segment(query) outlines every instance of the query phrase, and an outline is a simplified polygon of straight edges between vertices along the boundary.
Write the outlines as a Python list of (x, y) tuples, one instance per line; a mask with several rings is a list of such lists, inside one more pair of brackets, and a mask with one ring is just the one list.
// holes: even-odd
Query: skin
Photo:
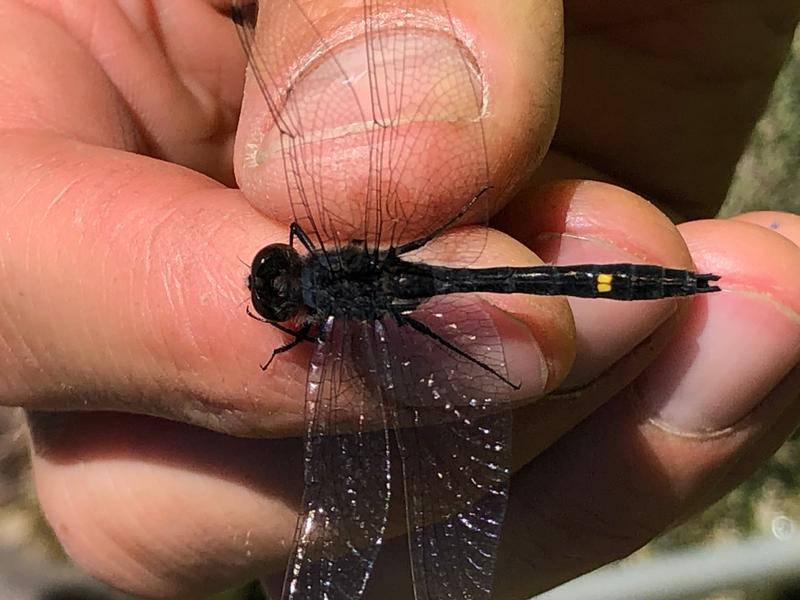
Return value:
[[(0, 75), (5, 85), (0, 113), (0, 281), (0, 402), (28, 410), (35, 477), (42, 508), (67, 552), (81, 567), (112, 585), (149, 598), (194, 597), (263, 575), (275, 586), (289, 551), (301, 481), (300, 435), (307, 349), (281, 356), (266, 375), (255, 364), (286, 338), (244, 315), (246, 263), (262, 245), (287, 238), (279, 196), (268, 206), (260, 183), (241, 157), (247, 134), (264, 122), (263, 102), (251, 84), (242, 98), (244, 59), (221, 1), (88, 2), (75, 0), (1, 0)], [(772, 454), (800, 420), (800, 281), (800, 217), (773, 211), (710, 221), (721, 203), (737, 158), (788, 48), (799, 10), (795, 1), (711, 2), (566, 2), (564, 7), (553, 0), (508, 3), (502, 10), (476, 0), (452, 0), (450, 9), (477, 51), (492, 103), (485, 125), (492, 166), (510, 198), (486, 247), (490, 260), (505, 264), (633, 261), (667, 264), (721, 274), (725, 292), (696, 299), (639, 306), (548, 298), (492, 298), (509, 315), (501, 327), (511, 355), (539, 400), (517, 409), (513, 489), (496, 580), (498, 598), (524, 598), (627, 554), (732, 489)], [(374, 577), (374, 591), (388, 598), (409, 598), (402, 538), (389, 542)], [(675, 227), (665, 215), (690, 220)], [(567, 63), (560, 88), (562, 46)], [(238, 141), (235, 127), (244, 102)]]

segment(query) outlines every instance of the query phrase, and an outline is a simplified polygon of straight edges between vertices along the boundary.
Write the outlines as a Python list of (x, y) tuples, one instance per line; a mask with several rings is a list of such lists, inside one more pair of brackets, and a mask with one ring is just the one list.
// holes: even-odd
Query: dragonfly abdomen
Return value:
[(700, 274), (690, 271), (651, 265), (620, 263), (616, 264), (590, 264), (561, 266), (543, 265), (532, 267), (506, 267), (482, 269), (449, 269), (442, 267), (434, 267), (434, 274), (436, 294), (478, 291), (500, 293), (520, 293), (540, 295), (559, 295), (588, 298), (603, 298), (619, 300), (641, 300), (692, 295), (720, 290), (711, 283), (719, 278), (710, 274)]

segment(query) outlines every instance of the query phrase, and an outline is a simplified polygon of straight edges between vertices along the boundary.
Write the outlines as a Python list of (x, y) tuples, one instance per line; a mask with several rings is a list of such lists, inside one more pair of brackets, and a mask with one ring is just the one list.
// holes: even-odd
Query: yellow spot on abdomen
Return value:
[(609, 293), (612, 289), (613, 275), (606, 273), (599, 273), (596, 279), (597, 284), (596, 288), (599, 293)]

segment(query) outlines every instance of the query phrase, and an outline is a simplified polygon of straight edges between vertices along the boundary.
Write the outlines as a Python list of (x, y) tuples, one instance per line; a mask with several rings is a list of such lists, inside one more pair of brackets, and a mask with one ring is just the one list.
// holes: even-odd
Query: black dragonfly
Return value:
[[(249, 60), (251, 84), (260, 87), (271, 121), (246, 157), (272, 181), (280, 174), (294, 219), (287, 244), (272, 244), (256, 253), (248, 279), (253, 315), (291, 336), (287, 344), (274, 350), (270, 360), (302, 343), (314, 344), (307, 378), (304, 493), (283, 591), (283, 599), (356, 599), (362, 596), (386, 532), (390, 500), (399, 488), (404, 497), (415, 599), (489, 599), (508, 492), (511, 436), (510, 400), (520, 383), (509, 378), (501, 340), (485, 304), (471, 292), (518, 293), (632, 300), (655, 299), (716, 291), (717, 276), (651, 265), (626, 264), (475, 268), (483, 243), (456, 252), (460, 266), (446, 266), (455, 253), (441, 242), (443, 232), (463, 219), (478, 220), (486, 216), (493, 195), (482, 118), (485, 109), (479, 70), (443, 0), (410, 3), (399, 0), (365, 0), (358, 8), (360, 29), (352, 30), (353, 13), (310, 14), (307, 3), (291, 0), (262, 3), (257, 29), (258, 2), (234, 0), (232, 14)], [(444, 214), (442, 198), (461, 199), (463, 208), (455, 214)], [(348, 212), (344, 198), (358, 196), (361, 212)], [(441, 182), (443, 169), (448, 169), (446, 188)], [(336, 159), (346, 155), (346, 171)]]

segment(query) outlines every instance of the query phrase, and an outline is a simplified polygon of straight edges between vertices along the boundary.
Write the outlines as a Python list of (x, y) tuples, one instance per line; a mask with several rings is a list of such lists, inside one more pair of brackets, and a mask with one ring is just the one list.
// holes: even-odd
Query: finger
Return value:
[(800, 251), (795, 244), (768, 230), (742, 222), (697, 222), (681, 228), (698, 266), (719, 272), (727, 283), (724, 293), (706, 296), (692, 304), (691, 312), (673, 343), (632, 385), (542, 455), (514, 479), (508, 522), (517, 524), (507, 529), (500, 566), (514, 571), (517, 578), (497, 576), (505, 593), (522, 595), (547, 588), (633, 551), (672, 523), (726, 491), (763, 460), (796, 425), (800, 412), (796, 403), (800, 355), (800, 285), (784, 276), (800, 268)]
[[(546, 186), (518, 196), (494, 221), (496, 225), (537, 252), (545, 261), (556, 264), (615, 263), (645, 263), (692, 269), (691, 257), (679, 232), (663, 214), (639, 196), (612, 185), (587, 181), (569, 181)], [(589, 414), (638, 375), (670, 340), (692, 300), (669, 299), (631, 303), (568, 298), (577, 331), (575, 360), (570, 373), (557, 392), (516, 413), (517, 438), (526, 441), (516, 445), (519, 459), (532, 457)]]
[(7, 83), (0, 115), (0, 130), (7, 131), (32, 130), (53, 133), (91, 144), (134, 150), (141, 148), (136, 125), (132, 115), (125, 109), (123, 100), (103, 70), (86, 49), (57, 22), (22, 2), (2, 2), (3, 17), (0, 21), (0, 49), (5, 59), (0, 66), (0, 75)]
[(798, 223), (800, 219), (799, 215), (786, 212), (774, 211), (755, 211), (732, 216), (732, 220), (752, 223), (769, 229), (783, 236), (797, 244), (800, 237), (797, 233)]
[(137, 151), (181, 164), (231, 183), (232, 142), (240, 105), (244, 56), (225, 10), (211, 2), (179, 0), (169, 3), (169, 10), (129, 6), (118, 2), (52, 2), (48, 0), (26, 0), (22, 2), (4, 2), (2, 41), (4, 80), (15, 82), (8, 87), (3, 112), (13, 126), (25, 120), (35, 129), (52, 129), (75, 139)]
[[(303, 431), (305, 383), (311, 344), (279, 356), (266, 375), (257, 366), (286, 341), (283, 333), (247, 317), (246, 263), (259, 247), (272, 241), (285, 241), (286, 231), (256, 214), (238, 195), (193, 172), (134, 155), (86, 146), (51, 137), (7, 136), (0, 148), (0, 175), (5, 195), (1, 208), (7, 232), (0, 243), (3, 275), (0, 361), (4, 364), (0, 389), (0, 403), (41, 410), (117, 410), (156, 415), (242, 435), (294, 435)], [(516, 381), (527, 382), (526, 392), (534, 396), (563, 378), (571, 354), (570, 315), (552, 299), (538, 306), (521, 299), (500, 306), (513, 315), (498, 315), (497, 327), (508, 340), (509, 360)], [(502, 256), (528, 251), (504, 237)]]
[(37, 499), (60, 542), (73, 561), (96, 578), (139, 597), (204, 597), (269, 572), (283, 572), (294, 531), (301, 488), (302, 443), (298, 440), (246, 440), (159, 419), (118, 413), (64, 414), (29, 414)]
[[(136, 155), (80, 144), (57, 137), (28, 135), (4, 136), (0, 142), (0, 178), (3, 190), (0, 213), (5, 229), (0, 245), (0, 267), (4, 284), (0, 292), (0, 363), (0, 403), (41, 409), (122, 410), (161, 415), (223, 429), (230, 427), (253, 431), (244, 412), (262, 424), (269, 420), (280, 431), (281, 414), (293, 413), (298, 424), (302, 419), (302, 375), (288, 361), (274, 371), (268, 387), (257, 365), (283, 338), (245, 315), (247, 269), (237, 257), (251, 257), (264, 241), (284, 239), (284, 231), (273, 228), (241, 200), (241, 196), (196, 173)], [(287, 403), (287, 389), (294, 385), (295, 393)]]
[[(237, 182), (255, 207), (284, 224), (295, 219), (286, 188), (281, 147), (292, 157), (288, 166), (301, 183), (290, 177), (297, 214), (307, 211), (322, 225), (321, 211), (336, 216), (337, 232), (342, 238), (363, 236), (364, 214), (370, 202), (381, 202), (388, 229), (392, 204), (402, 216), (396, 218), (406, 237), (430, 230), (432, 217), (452, 216), (486, 185), (483, 133), (488, 157), (489, 183), (501, 191), (511, 188), (536, 165), (552, 133), (558, 102), (555, 92), (560, 75), (560, 11), (556, 2), (512, 2), (501, 11), (488, 4), (468, 1), (450, 2), (446, 13), (443, 2), (427, 0), (416, 2), (399, 29), (391, 18), (392, 8), (374, 18), (377, 57), (368, 58), (363, 31), (364, 13), (359, 3), (343, 9), (341, 3), (317, 1), (307, 11), (332, 55), (312, 60), (308, 56), (319, 48), (318, 36), (292, 4), (262, 8), (256, 46), (271, 94), (282, 109), (272, 116), (252, 76), (246, 86), (236, 150)], [(373, 119), (396, 117), (399, 122), (382, 135), (392, 143), (383, 141)], [(389, 72), (389, 81), (371, 86), (364, 72), (377, 69), (379, 78)], [(371, 195), (377, 177), (390, 194)], [(388, 94), (393, 103), (387, 108), (379, 104), (381, 94)], [(286, 132), (281, 138), (275, 126), (276, 117)], [(282, 33), (291, 28), (293, 36)]]

